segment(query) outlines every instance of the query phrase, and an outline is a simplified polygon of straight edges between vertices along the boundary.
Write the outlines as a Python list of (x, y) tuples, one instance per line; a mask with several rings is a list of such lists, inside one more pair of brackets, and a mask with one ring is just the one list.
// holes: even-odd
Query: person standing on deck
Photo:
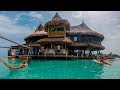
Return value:
[(11, 49), (10, 52), (13, 57), (15, 55), (14, 50), (15, 49)]
[(57, 48), (58, 48), (58, 52), (60, 52), (60, 45), (58, 45)]
[(39, 47), (38, 55), (41, 55), (42, 53), (41, 47), (40, 49)]
[(44, 53), (44, 47), (43, 46), (41, 47), (42, 53), (43, 55)]

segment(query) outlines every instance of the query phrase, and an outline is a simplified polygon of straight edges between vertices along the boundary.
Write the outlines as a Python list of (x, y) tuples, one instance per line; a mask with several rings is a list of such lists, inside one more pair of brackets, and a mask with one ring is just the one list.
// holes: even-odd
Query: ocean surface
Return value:
[[(110, 61), (111, 65), (102, 64), (94, 62), (93, 60), (87, 60), (83, 59), (77, 60), (41, 60), (35, 59), (37, 60), (31, 60), (29, 66), (26, 67), (22, 69), (16, 70), (11, 70), (5, 66), (1, 61), (0, 64), (0, 79), (120, 79), (120, 68), (119, 70), (120, 64), (120, 59), (116, 58), (115, 60)], [(7, 58), (1, 58), (3, 59), (7, 62), (11, 64), (12, 65), (16, 66), (20, 64), (21, 62), (21, 60), (17, 59), (10, 60)]]

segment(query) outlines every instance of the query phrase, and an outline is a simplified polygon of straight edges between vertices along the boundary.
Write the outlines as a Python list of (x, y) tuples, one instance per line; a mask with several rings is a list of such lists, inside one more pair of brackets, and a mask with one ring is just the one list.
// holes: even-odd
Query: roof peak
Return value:
[(37, 27), (43, 27), (43, 26), (40, 22), (40, 25)]
[(55, 16), (51, 19), (62, 19), (58, 13), (56, 12)]
[(82, 19), (82, 23), (79, 25), (77, 26), (87, 26), (88, 27)]
[(84, 23), (83, 19), (82, 18), (82, 23)]
[(82, 18), (82, 23), (80, 23), (86, 25), (83, 19)]
[(85, 24), (83, 20), (82, 19), (82, 23), (76, 26), (71, 26), (71, 28), (75, 30), (76, 28), (76, 31), (90, 31), (90, 32), (94, 30), (92, 30)]
[(41, 31), (43, 28), (43, 26), (40, 22), (40, 24), (35, 31), (36, 32), (37, 31)]

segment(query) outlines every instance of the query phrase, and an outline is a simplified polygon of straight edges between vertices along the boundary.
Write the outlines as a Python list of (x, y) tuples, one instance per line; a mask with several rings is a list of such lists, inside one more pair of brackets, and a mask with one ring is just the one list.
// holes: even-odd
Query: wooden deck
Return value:
[(18, 56), (12, 55), (14, 56), (8, 56), (8, 58), (19, 58), (19, 56)]
[[(52, 59), (50, 60), (55, 59), (70, 59), (68, 60), (75, 59), (95, 59), (92, 57), (82, 57), (78, 56), (77, 58), (77, 56), (69, 55), (68, 56), (64, 55), (31, 55), (29, 56), (33, 59)], [(27, 55), (20, 55), (19, 58), (23, 59), (27, 58)]]

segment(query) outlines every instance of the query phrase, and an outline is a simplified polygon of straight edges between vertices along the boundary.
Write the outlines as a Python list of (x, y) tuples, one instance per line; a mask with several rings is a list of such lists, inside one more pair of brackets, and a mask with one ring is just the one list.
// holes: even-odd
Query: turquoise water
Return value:
[[(31, 61), (28, 67), (18, 70), (11, 70), (7, 68), (4, 64), (0, 62), (0, 79), (120, 79), (120, 68), (119, 70), (120, 64), (120, 59), (116, 59), (116, 61), (113, 61), (109, 62), (113, 65), (105, 65), (97, 63), (91, 60), (31, 60)], [(4, 60), (15, 66), (21, 63), (21, 60), (18, 59), (14, 60), (9, 60), (4, 58)]]

